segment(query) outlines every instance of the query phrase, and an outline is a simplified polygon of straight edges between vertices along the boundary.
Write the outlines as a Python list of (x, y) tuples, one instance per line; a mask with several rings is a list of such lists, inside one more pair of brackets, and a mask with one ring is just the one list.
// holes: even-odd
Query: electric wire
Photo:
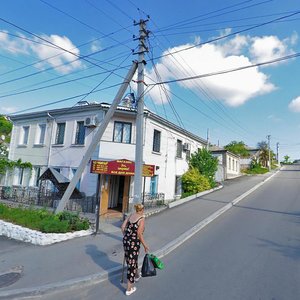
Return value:
[[(68, 13), (53, 5), (44, 0), (41, 0), (39, 1), (47, 5), (53, 9), (60, 12), (61, 13), (76, 21), (85, 26), (97, 32), (98, 33), (103, 34), (103, 32), (102, 32), (96, 28), (82, 21)], [(131, 49), (130, 47), (125, 44), (122, 44), (120, 41), (119, 43), (128, 48)], [(119, 41), (112, 37), (108, 37), (110, 38), (116, 42), (118, 42)]]
[(171, 52), (168, 53), (154, 58), (155, 60), (174, 54), (184, 51), (186, 51), (203, 45), (221, 40), (238, 34), (252, 30), (266, 25), (271, 24), (278, 21), (278, 20), (282, 20), (296, 15), (300, 13), (300, 11), (297, 11), (297, 12), (281, 17), (265, 22), (259, 24), (254, 26), (249, 27), (245, 29), (240, 30), (227, 34), (221, 36), (216, 38), (214, 38), (205, 42), (196, 43), (196, 44)]
[(300, 56), (300, 52), (285, 56), (275, 59), (250, 65), (244, 66), (237, 68), (225, 70), (214, 72), (183, 78), (171, 80), (161, 81), (163, 82), (158, 82), (154, 84), (149, 84), (152, 85), (167, 84), (171, 83), (184, 81), (191, 80), (208, 77), (225, 74), (238, 71), (245, 70), (250, 68), (262, 66), (280, 62), (283, 61), (296, 58)]

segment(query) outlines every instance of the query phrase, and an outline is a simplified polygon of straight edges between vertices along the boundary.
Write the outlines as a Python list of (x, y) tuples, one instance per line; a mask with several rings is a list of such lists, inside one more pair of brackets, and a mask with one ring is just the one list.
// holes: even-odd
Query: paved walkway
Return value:
[[(0, 274), (14, 267), (23, 267), (23, 274), (14, 284), (0, 288), (0, 299), (21, 299), (25, 296), (47, 293), (60, 288), (91, 284), (101, 281), (120, 272), (121, 265), (123, 260), (122, 237), (120, 229), (121, 221), (108, 224), (100, 223), (101, 233), (95, 236), (89, 236), (75, 239), (48, 246), (36, 246), (20, 242), (11, 241), (1, 242), (0, 255)], [(164, 249), (171, 243), (176, 245), (179, 236), (190, 235), (189, 230), (206, 220), (216, 212), (241, 195), (262, 182), (273, 174), (255, 176), (245, 176), (227, 181), (222, 189), (173, 208), (164, 210), (147, 218), (146, 223), (145, 239), (150, 247), (150, 251), (162, 254)], [(143, 250), (140, 256), (143, 257)]]

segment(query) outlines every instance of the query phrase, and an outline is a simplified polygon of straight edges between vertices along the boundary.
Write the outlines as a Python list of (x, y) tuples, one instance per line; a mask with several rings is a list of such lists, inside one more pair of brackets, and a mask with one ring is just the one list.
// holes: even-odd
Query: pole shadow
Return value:
[[(94, 262), (96, 264), (104, 270), (108, 270), (112, 268), (121, 267), (122, 265), (122, 261), (121, 263), (113, 261), (112, 261), (106, 253), (100, 250), (99, 250), (97, 246), (92, 244), (90, 244), (85, 246), (85, 250), (86, 254), (88, 254)], [(125, 288), (124, 287), (120, 281), (121, 276), (118, 274), (112, 274), (108, 273), (108, 281), (113, 285), (119, 289), (120, 291), (124, 292)]]

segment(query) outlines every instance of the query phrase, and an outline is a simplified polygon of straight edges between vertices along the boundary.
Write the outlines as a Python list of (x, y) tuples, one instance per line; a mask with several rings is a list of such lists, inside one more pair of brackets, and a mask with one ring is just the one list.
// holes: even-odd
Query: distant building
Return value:
[[(6, 174), (5, 185), (38, 186), (38, 178), (49, 166), (70, 180), (73, 177), (87, 148), (93, 139), (98, 126), (102, 121), (110, 105), (105, 103), (95, 103), (73, 107), (43, 111), (11, 116), (13, 127), (10, 146), (9, 159), (14, 160), (21, 159), (32, 163), (33, 167), (32, 172), (16, 169)], [(155, 174), (151, 177), (145, 177), (145, 182), (144, 190), (146, 194), (155, 195), (163, 195), (164, 199), (170, 200), (181, 196), (181, 175), (189, 169), (187, 160), (192, 152), (206, 146), (206, 141), (157, 115), (148, 110), (144, 110), (144, 146), (143, 150), (144, 164), (155, 165)], [(87, 196), (91, 196), (97, 194), (97, 183), (99, 178), (99, 190), (101, 197), (101, 213), (105, 213), (109, 207), (122, 211), (133, 198), (134, 177), (108, 174), (97, 175), (90, 172), (92, 160), (104, 161), (125, 160), (133, 162), (135, 158), (136, 110), (125, 106), (119, 106), (113, 117), (110, 121), (90, 161), (87, 165), (76, 187)]]
[(218, 168), (217, 172), (215, 176), (215, 180), (219, 182), (232, 178), (240, 176), (240, 169), (241, 171), (240, 160), (241, 160), (240, 156), (233, 153), (223, 148), (222, 148), (215, 146), (210, 146), (209, 150), (211, 151), (212, 155), (218, 158)]

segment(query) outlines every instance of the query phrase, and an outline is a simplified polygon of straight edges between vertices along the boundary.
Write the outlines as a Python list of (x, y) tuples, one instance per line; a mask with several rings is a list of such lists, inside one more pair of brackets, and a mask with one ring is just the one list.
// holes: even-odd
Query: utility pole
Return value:
[(279, 142), (277, 142), (276, 145), (276, 151), (277, 163), (279, 166)]
[(268, 148), (269, 162), (269, 171), (271, 171), (271, 163), (270, 148), (270, 141), (271, 135), (267, 135), (268, 143)]
[[(145, 53), (148, 49), (145, 43), (149, 33), (146, 29), (146, 22), (149, 20), (141, 20), (134, 25), (139, 25), (139, 37), (137, 38), (139, 41), (139, 49), (137, 53), (138, 55), (138, 59), (137, 96), (137, 105), (136, 128), (136, 137), (135, 160), (134, 187), (134, 194), (133, 203), (141, 203), (142, 201), (141, 197), (142, 193), (142, 187), (143, 183), (142, 179), (143, 157), (143, 141), (144, 119), (144, 67), (146, 63), (145, 60)], [(132, 209), (132, 205), (129, 208), (130, 211)]]
[(136, 61), (135, 61), (127, 74), (115, 98), (106, 114), (99, 127), (94, 137), (76, 171), (64, 194), (57, 207), (55, 213), (60, 212), (64, 210), (65, 206), (74, 190), (74, 189), (90, 159), (98, 144), (106, 128), (116, 109), (128, 87), (130, 82), (132, 79), (137, 69), (138, 65)]

